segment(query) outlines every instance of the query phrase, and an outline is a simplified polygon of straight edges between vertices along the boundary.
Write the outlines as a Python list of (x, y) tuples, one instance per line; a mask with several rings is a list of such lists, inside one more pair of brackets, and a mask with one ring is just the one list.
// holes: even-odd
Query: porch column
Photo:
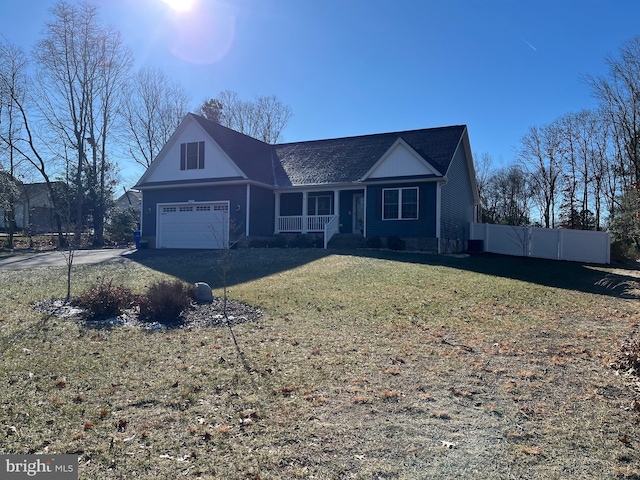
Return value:
[(304, 191), (303, 193), (302, 212), (302, 233), (307, 233), (308, 231), (308, 192)]
[(279, 235), (280, 231), (279, 227), (280, 207), (280, 192), (275, 192), (275, 218), (274, 233)]
[(334, 215), (338, 217), (338, 231), (340, 231), (340, 227), (339, 222), (340, 222), (339, 217), (340, 213), (340, 191), (338, 190), (334, 190), (333, 195), (334, 193)]

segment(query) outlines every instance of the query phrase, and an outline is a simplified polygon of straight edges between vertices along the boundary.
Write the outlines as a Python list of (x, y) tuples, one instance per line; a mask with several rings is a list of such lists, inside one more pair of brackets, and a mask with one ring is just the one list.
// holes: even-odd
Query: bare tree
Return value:
[(0, 152), (6, 153), (6, 163), (1, 161), (0, 165), (5, 171), (1, 171), (0, 188), (3, 197), (0, 201), (4, 214), (5, 227), (8, 233), (8, 249), (14, 249), (15, 219), (15, 204), (17, 196), (16, 177), (19, 161), (17, 153), (14, 147), (18, 140), (21, 130), (21, 126), (18, 109), (14, 98), (24, 98), (25, 93), (24, 89), (27, 61), (23, 51), (13, 44), (7, 43), (0, 43), (0, 148)]
[(284, 104), (275, 96), (259, 96), (253, 101), (247, 101), (241, 100), (236, 92), (224, 90), (215, 98), (204, 101), (198, 112), (207, 118), (222, 125), (267, 143), (276, 143), (282, 140), (282, 133), (292, 114), (290, 106)]
[[(100, 26), (97, 7), (81, 3), (77, 7), (61, 0), (51, 10), (52, 20), (46, 24), (44, 36), (37, 44), (33, 54), (39, 69), (38, 77), (40, 90), (38, 105), (50, 129), (58, 138), (60, 143), (70, 146), (75, 153), (76, 220), (74, 234), (75, 242), (80, 242), (83, 225), (83, 209), (89, 192), (96, 236), (94, 240), (97, 245), (102, 244), (105, 205), (109, 194), (107, 180), (108, 172), (112, 165), (108, 160), (107, 143), (119, 100), (119, 93), (123, 91), (123, 81), (132, 62), (131, 54), (123, 45), (119, 32)], [(90, 147), (91, 159), (86, 154)]]
[(611, 139), (616, 145), (618, 165), (616, 167), (623, 181), (622, 190), (627, 190), (640, 179), (640, 102), (640, 36), (636, 36), (622, 45), (618, 56), (610, 56), (605, 59), (609, 69), (607, 75), (597, 76), (587, 76), (586, 79), (592, 90), (594, 96), (599, 100), (602, 113), (611, 130)]
[(521, 140), (521, 147), (518, 154), (520, 161), (528, 172), (532, 195), (540, 209), (546, 229), (555, 227), (555, 213), (561, 172), (560, 157), (560, 145), (559, 130), (556, 123), (541, 127), (531, 127)]
[(481, 203), (483, 222), (485, 215), (485, 211), (488, 207), (489, 199), (487, 199), (489, 182), (492, 172), (493, 164), (493, 160), (491, 156), (488, 152), (481, 154), (474, 154), (474, 161), (476, 177), (476, 182)]
[(19, 48), (8, 43), (3, 43), (0, 47), (0, 56), (2, 63), (0, 70), (0, 88), (2, 95), (5, 114), (11, 113), (11, 118), (4, 117), (4, 127), (0, 129), (0, 143), (5, 146), (11, 157), (10, 161), (16, 166), (16, 161), (26, 160), (40, 175), (46, 184), (48, 193), (53, 205), (53, 213), (58, 235), (58, 242), (61, 247), (66, 243), (62, 231), (62, 221), (57, 192), (52, 177), (56, 171), (56, 162), (44, 157), (47, 146), (38, 141), (33, 130), (41, 130), (36, 119), (35, 126), (32, 120), (35, 115), (29, 113), (28, 104), (33, 102), (27, 86), (32, 82), (27, 73), (28, 67), (28, 61), (24, 52)]
[(143, 68), (130, 80), (128, 98), (124, 105), (124, 118), (126, 137), (128, 141), (128, 150), (133, 160), (143, 167), (147, 168), (169, 139), (188, 112), (189, 95), (183, 87), (173, 82), (158, 68)]
[(528, 225), (530, 221), (530, 205), (531, 195), (528, 180), (528, 176), (518, 163), (497, 170), (491, 177), (488, 184), (489, 211), (488, 212), (490, 223), (510, 225)]

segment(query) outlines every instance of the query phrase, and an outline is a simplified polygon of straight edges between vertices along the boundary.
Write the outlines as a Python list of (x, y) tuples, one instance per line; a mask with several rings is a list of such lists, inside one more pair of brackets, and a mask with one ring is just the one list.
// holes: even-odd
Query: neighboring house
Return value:
[[(17, 187), (19, 195), (16, 199), (14, 204), (16, 228), (32, 234), (50, 232), (55, 231), (54, 212), (53, 204), (46, 183), (19, 183)], [(0, 208), (0, 228), (6, 230), (8, 226), (6, 222), (6, 216), (4, 210)]]
[(141, 212), (142, 196), (141, 192), (136, 191), (132, 190), (126, 190), (120, 197), (115, 200), (115, 206), (121, 210), (126, 210), (130, 208), (135, 212), (138, 217), (140, 216)]
[(463, 125), (390, 133), (272, 145), (264, 143), (193, 114), (188, 114), (171, 138), (135, 186), (142, 194), (141, 237), (157, 248), (220, 248), (228, 245), (229, 236), (239, 229), (247, 237), (270, 237), (276, 234), (323, 234), (326, 242), (333, 234), (357, 234), (366, 238), (396, 236), (405, 239), (408, 248), (437, 252), (465, 248), (470, 222), (477, 221), (479, 200), (467, 128)]

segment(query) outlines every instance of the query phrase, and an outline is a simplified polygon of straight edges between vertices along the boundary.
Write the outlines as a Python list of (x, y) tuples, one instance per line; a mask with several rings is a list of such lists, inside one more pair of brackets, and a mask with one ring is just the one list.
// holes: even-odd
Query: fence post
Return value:
[(564, 254), (564, 234), (563, 229), (558, 229), (558, 251), (557, 256), (558, 260), (563, 260)]
[(485, 222), (484, 227), (484, 249), (485, 253), (490, 251), (489, 246), (489, 224)]

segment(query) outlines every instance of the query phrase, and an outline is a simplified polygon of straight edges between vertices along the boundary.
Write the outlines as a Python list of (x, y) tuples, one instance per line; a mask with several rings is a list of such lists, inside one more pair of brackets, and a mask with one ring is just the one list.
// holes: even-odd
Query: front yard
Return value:
[[(233, 327), (248, 368), (239, 358), (226, 327), (143, 331), (132, 327), (93, 328), (80, 322), (40, 315), (29, 306), (35, 301), (65, 295), (64, 268), (0, 271), (0, 348), (2, 352), (0, 401), (1, 453), (77, 453), (80, 457), (80, 478), (337, 479), (387, 479), (460, 478), (491, 479), (640, 478), (640, 429), (631, 378), (616, 372), (608, 365), (640, 323), (636, 271), (496, 256), (450, 257), (403, 253), (359, 252), (349, 254), (320, 250), (259, 249), (229, 251), (229, 297), (261, 308), (264, 317)], [(79, 293), (99, 277), (122, 283), (140, 293), (154, 280), (172, 275), (190, 282), (207, 281), (221, 294), (220, 263), (214, 252), (139, 252), (126, 261), (74, 268), (74, 293)]]

